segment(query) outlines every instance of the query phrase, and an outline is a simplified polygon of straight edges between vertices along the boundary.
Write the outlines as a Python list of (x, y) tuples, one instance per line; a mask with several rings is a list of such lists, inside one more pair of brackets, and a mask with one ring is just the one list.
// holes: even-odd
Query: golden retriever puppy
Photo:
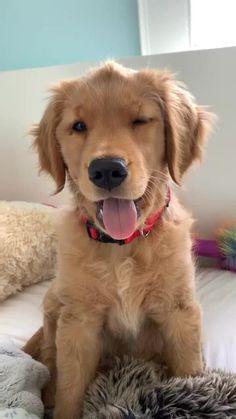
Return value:
[(46, 296), (44, 304), (44, 326), (24, 349), (35, 355), (49, 366), (53, 379), (47, 389), (46, 398), (53, 396), (54, 383), (56, 379), (55, 419), (76, 419), (81, 411), (85, 390), (97, 372), (99, 365), (106, 356), (127, 354), (149, 360), (161, 360), (166, 363), (171, 374), (181, 376), (200, 373), (202, 369), (201, 340), (201, 310), (196, 299), (190, 230), (192, 223), (191, 217), (180, 205), (170, 188), (170, 179), (179, 184), (184, 173), (196, 159), (200, 159), (212, 116), (195, 104), (191, 95), (167, 72), (153, 70), (133, 71), (109, 61), (100, 68), (93, 70), (79, 80), (64, 81), (53, 89), (53, 95), (41, 121), (33, 132), (42, 170), (47, 172), (55, 179), (58, 192), (62, 189), (67, 179), (74, 197), (74, 206), (64, 214), (59, 227), (58, 273)]

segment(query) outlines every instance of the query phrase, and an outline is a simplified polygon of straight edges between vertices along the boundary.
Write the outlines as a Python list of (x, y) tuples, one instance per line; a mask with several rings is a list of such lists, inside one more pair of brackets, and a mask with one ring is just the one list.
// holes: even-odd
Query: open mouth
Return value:
[(140, 214), (140, 210), (139, 203), (141, 199), (135, 200), (124, 199), (114, 198), (108, 198), (97, 203), (97, 211), (96, 215), (99, 222), (103, 227), (106, 231), (108, 235), (115, 239), (119, 240), (123, 240), (131, 236), (137, 227), (137, 221)]

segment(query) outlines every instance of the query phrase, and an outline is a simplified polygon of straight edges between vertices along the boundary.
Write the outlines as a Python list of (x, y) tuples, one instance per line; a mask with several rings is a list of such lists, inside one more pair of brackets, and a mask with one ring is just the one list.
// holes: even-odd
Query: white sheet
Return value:
[(198, 294), (203, 308), (204, 320), (204, 349), (207, 366), (214, 368), (221, 368), (230, 371), (236, 372), (236, 334), (235, 330), (236, 318), (236, 274), (234, 273), (212, 269), (204, 269), (199, 272), (198, 277)]
[[(236, 317), (236, 274), (224, 271), (212, 269), (204, 269), (199, 272), (197, 276), (198, 284), (198, 294), (203, 308), (204, 316), (204, 349), (207, 366), (214, 368), (222, 368), (228, 371), (232, 371), (236, 372), (236, 335), (235, 331)], [(10, 298), (1, 304), (0, 309), (0, 334), (4, 334), (12, 338), (17, 345), (22, 346), (27, 340), (37, 329), (42, 323), (42, 314), (41, 305), (43, 297), (48, 287), (49, 281), (29, 287), (16, 296)]]
[(28, 287), (23, 291), (14, 296), (7, 299), (0, 306), (0, 335), (5, 335), (8, 337), (12, 338), (13, 342), (22, 348), (24, 344), (42, 324), (42, 301), (50, 282), (51, 281), (46, 281), (39, 284)]

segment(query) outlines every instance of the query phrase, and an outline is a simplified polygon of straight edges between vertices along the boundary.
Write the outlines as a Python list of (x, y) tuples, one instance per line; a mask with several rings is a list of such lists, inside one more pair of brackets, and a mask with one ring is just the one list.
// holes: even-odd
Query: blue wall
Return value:
[(121, 57), (140, 54), (137, 4), (135, 0), (0, 0), (0, 70), (5, 70), (73, 63), (81, 61), (89, 61), (110, 58)]

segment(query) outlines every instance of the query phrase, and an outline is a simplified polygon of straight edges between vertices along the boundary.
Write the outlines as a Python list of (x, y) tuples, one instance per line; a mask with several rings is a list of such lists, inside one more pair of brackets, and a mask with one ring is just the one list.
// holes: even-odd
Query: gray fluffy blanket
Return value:
[(30, 356), (25, 354), (8, 340), (2, 337), (0, 339), (0, 419), (5, 418), (9, 418), (22, 419), (26, 418), (33, 419), (37, 419), (42, 418), (44, 409), (41, 399), (41, 390), (49, 378), (49, 374), (47, 368), (38, 362), (34, 361)]
[(86, 397), (83, 419), (116, 419), (120, 418), (129, 419), (172, 419), (176, 418), (195, 419), (199, 418), (208, 419), (215, 419), (236, 418), (236, 375), (228, 374), (221, 372), (207, 372), (203, 375), (199, 377), (182, 379), (180, 378), (174, 378), (168, 379), (165, 374), (163, 367), (158, 367), (145, 363), (127, 358), (125, 358), (121, 361), (117, 359), (112, 369), (103, 375), (100, 375), (90, 387)]

